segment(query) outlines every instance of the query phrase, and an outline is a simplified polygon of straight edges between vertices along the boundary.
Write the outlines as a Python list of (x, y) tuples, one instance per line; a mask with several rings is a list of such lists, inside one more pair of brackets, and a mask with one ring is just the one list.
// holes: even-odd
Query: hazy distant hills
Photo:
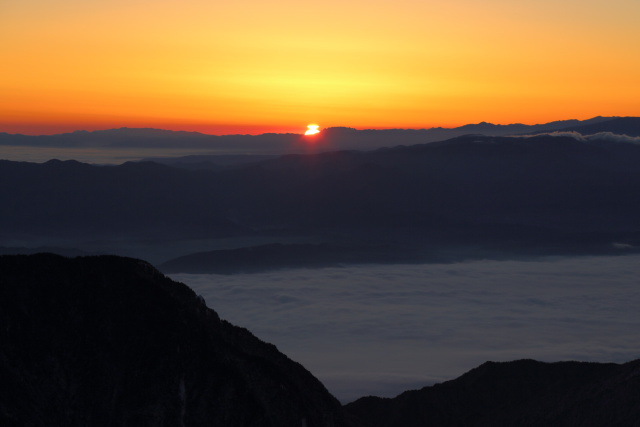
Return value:
[(281, 153), (299, 150), (301, 136), (294, 134), (231, 135), (220, 136), (208, 135), (196, 132), (173, 131), (147, 128), (121, 128), (117, 129), (90, 131), (77, 131), (65, 134), (34, 136), (28, 135), (0, 133), (0, 145), (41, 147), (42, 148), (98, 148), (107, 149), (112, 148), (196, 149), (209, 150), (207, 149), (242, 151), (261, 153)]
[(472, 133), (497, 136), (498, 135), (534, 133), (552, 132), (566, 129), (570, 127), (574, 127), (586, 125), (598, 124), (602, 123), (606, 127), (608, 122), (616, 121), (618, 117), (602, 117), (598, 116), (593, 118), (581, 121), (579, 120), (568, 120), (556, 121), (543, 124), (529, 125), (519, 124), (497, 125), (491, 123), (483, 122), (476, 124), (468, 124), (454, 129), (468, 133)]
[[(238, 200), (235, 209), (244, 213), (245, 224), (258, 227), (273, 226), (295, 226), (302, 230), (332, 230), (371, 240), (387, 234), (395, 244), (386, 245), (387, 259), (408, 262), (453, 261), (476, 256), (499, 256), (501, 252), (535, 255), (558, 254), (618, 253), (638, 249), (640, 225), (640, 172), (636, 162), (640, 160), (640, 145), (610, 142), (582, 142), (570, 137), (541, 136), (529, 138), (471, 136), (435, 143), (367, 152), (337, 152), (308, 156), (286, 156), (266, 162), (244, 171), (235, 171), (233, 175), (255, 174), (251, 181), (238, 181), (244, 198)], [(164, 264), (169, 271), (193, 271), (228, 272), (267, 269), (266, 264), (255, 259), (263, 248), (255, 248), (255, 252), (221, 251), (197, 254)], [(348, 256), (344, 249), (307, 246), (280, 246), (270, 255), (288, 259), (289, 266), (312, 266), (316, 263), (381, 262), (383, 248), (377, 247), (376, 257), (364, 250), (360, 257)], [(271, 267), (283, 267), (282, 262), (274, 261)]]
[(150, 236), (183, 237), (195, 234), (202, 236), (221, 236), (238, 231), (238, 224), (226, 218), (220, 203), (226, 191), (224, 183), (211, 176), (188, 172), (153, 163), (128, 163), (118, 166), (93, 166), (73, 161), (64, 162), (53, 160), (43, 164), (0, 161), (0, 198), (3, 208), (0, 214), (4, 223), (2, 227), (2, 235), (25, 234), (35, 236), (88, 236), (99, 237), (107, 235), (115, 238), (137, 236)]
[(557, 121), (544, 124), (530, 125), (517, 124), (499, 125), (484, 122), (452, 128), (370, 130), (359, 130), (343, 127), (326, 128), (312, 140), (298, 134), (227, 135), (221, 136), (203, 134), (196, 132), (170, 131), (155, 129), (138, 129), (126, 128), (92, 131), (78, 131), (64, 134), (40, 136), (0, 133), (0, 145), (48, 148), (92, 148), (113, 149), (120, 148), (195, 149), (230, 154), (277, 154), (302, 153), (350, 149), (367, 150), (398, 145), (411, 145), (444, 140), (468, 134), (482, 134), (490, 136), (497, 136), (540, 133), (571, 130), (583, 133), (611, 132), (635, 136), (640, 135), (640, 119), (632, 117), (597, 117), (583, 121), (573, 120)]
[(129, 239), (160, 239), (171, 240), (267, 235), (312, 236), (324, 243), (346, 242), (351, 245), (367, 242), (409, 246), (436, 257), (432, 252), (449, 246), (522, 253), (597, 253), (637, 249), (640, 221), (640, 144), (613, 139), (586, 141), (566, 136), (542, 136), (519, 138), (472, 135), (441, 142), (363, 152), (341, 151), (310, 155), (289, 155), (221, 170), (186, 170), (147, 162), (108, 166), (93, 166), (72, 161), (52, 161), (42, 164), (0, 161), (0, 234), (4, 241), (37, 239), (40, 247), (44, 238), (110, 239), (125, 242)]
[(573, 125), (560, 128), (558, 131), (573, 131), (585, 135), (590, 135), (604, 132), (608, 132), (636, 137), (640, 136), (640, 118), (636, 117), (621, 117), (603, 121), (597, 121), (588, 123), (584, 122), (578, 123)]

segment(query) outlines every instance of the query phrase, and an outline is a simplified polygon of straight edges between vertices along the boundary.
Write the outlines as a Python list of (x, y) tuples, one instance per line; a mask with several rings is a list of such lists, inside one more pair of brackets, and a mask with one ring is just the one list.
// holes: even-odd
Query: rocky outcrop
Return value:
[(48, 254), (27, 256), (0, 256), (0, 263), (0, 401), (0, 424), (4, 426), (287, 426), (325, 427), (346, 425), (339, 404), (307, 370), (278, 351), (275, 346), (262, 342), (248, 331), (223, 321), (189, 287), (168, 279), (144, 261), (112, 256), (69, 258)]

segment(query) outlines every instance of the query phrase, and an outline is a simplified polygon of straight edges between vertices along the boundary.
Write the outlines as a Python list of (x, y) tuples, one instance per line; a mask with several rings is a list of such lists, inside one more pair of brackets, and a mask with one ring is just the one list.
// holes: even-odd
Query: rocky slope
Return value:
[(47, 254), (28, 256), (0, 256), (0, 379), (0, 425), (7, 426), (288, 426), (345, 426), (340, 405), (308, 371), (279, 352), (275, 346), (262, 342), (246, 330), (223, 321), (190, 288), (165, 277), (146, 262), (113, 256), (68, 258)]

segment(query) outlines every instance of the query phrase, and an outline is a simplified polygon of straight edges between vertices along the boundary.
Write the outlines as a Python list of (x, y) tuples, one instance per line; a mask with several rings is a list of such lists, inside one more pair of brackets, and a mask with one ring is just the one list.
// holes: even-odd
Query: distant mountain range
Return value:
[(455, 128), (366, 130), (336, 127), (325, 129), (313, 138), (313, 144), (309, 144), (309, 139), (297, 134), (230, 135), (218, 136), (192, 132), (172, 131), (153, 129), (135, 129), (127, 128), (93, 131), (78, 131), (70, 133), (54, 135), (34, 136), (0, 133), (0, 145), (49, 148), (134, 148), (215, 150), (229, 154), (282, 154), (352, 149), (367, 150), (398, 145), (411, 145), (448, 139), (469, 134), (481, 134), (489, 136), (500, 136), (520, 134), (535, 134), (559, 131), (573, 131), (585, 134), (603, 132), (640, 136), (640, 117), (596, 117), (585, 121), (573, 120), (557, 121), (544, 124), (530, 125), (517, 124), (499, 125), (487, 123), (470, 124)]
[(368, 396), (342, 407), (317, 379), (302, 366), (242, 328), (225, 321), (186, 285), (172, 281), (144, 261), (114, 256), (65, 258), (48, 253), (28, 256), (0, 256), (0, 424), (4, 426), (174, 426), (279, 427), (283, 426), (330, 427), (515, 426), (637, 426), (640, 414), (640, 360), (619, 364), (565, 362), (545, 363), (528, 360), (500, 363), (488, 362), (451, 381), (403, 393), (393, 399)]
[[(133, 240), (162, 241), (162, 247), (189, 239), (208, 239), (260, 237), (265, 245), (310, 235), (310, 242), (332, 244), (321, 258), (330, 263), (380, 261), (385, 247), (392, 260), (419, 261), (449, 260), (508, 255), (629, 253), (640, 247), (640, 145), (614, 136), (607, 139), (584, 140), (573, 136), (498, 137), (471, 135), (440, 142), (367, 151), (341, 151), (310, 155), (289, 155), (218, 170), (187, 170), (150, 162), (128, 163), (117, 166), (94, 166), (73, 161), (52, 161), (42, 164), (0, 161), (0, 242), (26, 242), (25, 246), (51, 246), (60, 240), (83, 242), (104, 239), (128, 248)], [(302, 247), (299, 257), (287, 257), (292, 265), (305, 266), (304, 251), (324, 251), (313, 246)], [(252, 261), (248, 253), (237, 252), (233, 266)], [(155, 262), (170, 260), (141, 255)], [(354, 247), (362, 251), (362, 256), (353, 256)], [(287, 267), (274, 259), (274, 266)], [(216, 256), (232, 256), (218, 251)], [(296, 250), (285, 245), (283, 251)]]

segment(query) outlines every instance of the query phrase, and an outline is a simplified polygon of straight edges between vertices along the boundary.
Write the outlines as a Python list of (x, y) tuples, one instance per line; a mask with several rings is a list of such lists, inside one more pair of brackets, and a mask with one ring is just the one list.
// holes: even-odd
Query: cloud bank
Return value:
[(440, 265), (403, 265), (291, 270), (259, 274), (242, 274), (230, 276), (177, 274), (170, 276), (192, 287), (225, 319), (249, 329), (260, 338), (274, 344), (287, 355), (305, 366), (326, 385), (343, 403), (365, 395), (394, 396), (401, 391), (451, 379), (488, 360), (503, 361), (526, 358), (548, 361), (568, 360), (623, 362), (640, 357), (640, 318), (637, 311), (640, 301), (637, 280), (640, 255), (612, 257), (559, 258), (540, 261), (482, 261)]
[(511, 137), (525, 138), (529, 138), (541, 136), (564, 137), (570, 137), (583, 142), (599, 141), (603, 142), (628, 143), (640, 144), (640, 137), (635, 137), (622, 134), (617, 134), (610, 132), (601, 132), (589, 135), (582, 135), (581, 133), (573, 131), (556, 131), (558, 132), (543, 133), (528, 135), (511, 135)]

